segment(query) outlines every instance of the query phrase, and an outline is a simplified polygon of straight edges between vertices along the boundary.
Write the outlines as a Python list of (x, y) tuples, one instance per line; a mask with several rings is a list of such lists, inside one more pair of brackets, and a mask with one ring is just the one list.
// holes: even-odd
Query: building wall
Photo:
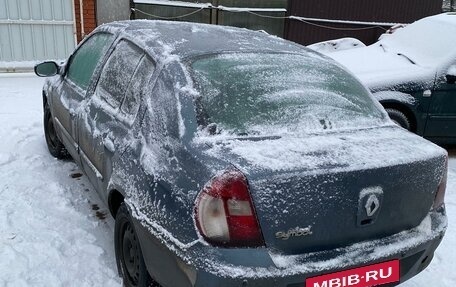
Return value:
[[(288, 15), (323, 19), (373, 22), (404, 23), (411, 23), (424, 17), (441, 13), (442, 9), (442, 0), (359, 0), (345, 0), (341, 1), (327, 0), (289, 0), (288, 5)], [(306, 23), (295, 20), (286, 20), (285, 37), (290, 40), (306, 45), (322, 41), (345, 37), (354, 37), (368, 44), (375, 42), (378, 38), (390, 26), (364, 25), (342, 24), (326, 23), (315, 21), (310, 21)]]
[(97, 0), (96, 5), (97, 9), (96, 10), (96, 14), (97, 24), (99, 25), (113, 21), (126, 20), (130, 19), (130, 0)]
[[(75, 12), (75, 17), (77, 40), (79, 42), (87, 35), (91, 32), (97, 27), (96, 12), (96, 0), (74, 0)], [(81, 3), (82, 5), (82, 22), (81, 19)]]

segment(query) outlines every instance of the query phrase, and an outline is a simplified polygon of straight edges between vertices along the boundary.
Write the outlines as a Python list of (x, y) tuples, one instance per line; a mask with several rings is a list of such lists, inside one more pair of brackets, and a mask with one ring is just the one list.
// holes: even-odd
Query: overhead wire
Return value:
[(177, 16), (171, 17), (167, 17), (155, 15), (145, 12), (139, 9), (133, 8), (130, 9), (135, 12), (139, 12), (144, 15), (160, 19), (167, 20), (171, 20), (184, 18), (190, 16), (199, 12), (205, 9), (204, 7), (200, 8), (199, 9), (189, 13)]
[[(278, 16), (264, 15), (251, 11), (243, 9), (239, 10), (231, 9), (229, 10), (224, 7), (212, 6), (208, 6), (206, 7), (202, 7), (192, 12), (181, 15), (169, 17), (160, 16), (149, 13), (136, 8), (131, 8), (133, 12), (138, 12), (144, 15), (155, 18), (159, 19), (170, 20), (179, 19), (187, 17), (197, 13), (205, 9), (214, 9), (222, 11), (226, 11), (234, 13), (248, 13), (255, 16), (264, 18), (277, 19), (286, 19), (299, 21), (309, 25), (315, 26), (321, 28), (333, 30), (344, 31), (359, 31), (373, 29), (381, 29), (387, 31), (386, 27), (395, 25), (395, 23), (385, 23), (384, 26), (378, 25), (357, 28), (341, 27), (340, 28), (331, 26), (314, 23), (312, 22), (318, 22), (318, 19), (313, 19), (310, 21), (303, 17), (295, 16)], [(362, 25), (363, 23), (359, 22), (341, 21), (337, 21), (336, 24), (343, 24)], [(324, 22), (329, 22), (328, 20)]]

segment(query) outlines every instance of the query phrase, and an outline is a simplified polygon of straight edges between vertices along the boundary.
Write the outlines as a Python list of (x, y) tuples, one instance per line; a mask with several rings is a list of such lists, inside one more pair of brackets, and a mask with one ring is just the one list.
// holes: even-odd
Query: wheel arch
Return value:
[(406, 116), (410, 123), (412, 132), (416, 133), (418, 129), (418, 121), (416, 113), (416, 107), (418, 103), (417, 99), (409, 93), (405, 93), (400, 91), (394, 90), (380, 90), (373, 93), (374, 98), (378, 100), (382, 106), (386, 109), (395, 109), (401, 112)]
[(384, 101), (380, 101), (380, 104), (386, 109), (395, 109), (405, 114), (407, 118), (410, 122), (412, 132), (416, 132), (417, 130), (417, 121), (416, 116), (412, 109), (405, 103), (400, 102), (398, 101), (386, 100)]
[(108, 204), (109, 210), (114, 219), (115, 218), (120, 206), (124, 201), (124, 195), (117, 189), (111, 189), (108, 195)]

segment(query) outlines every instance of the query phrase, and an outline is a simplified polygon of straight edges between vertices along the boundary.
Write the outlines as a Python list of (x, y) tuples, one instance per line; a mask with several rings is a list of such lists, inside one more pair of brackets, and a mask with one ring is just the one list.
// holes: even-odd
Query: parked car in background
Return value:
[(397, 284), (414, 276), (428, 265), (446, 230), (446, 221), (444, 201), (447, 153), (439, 147), (393, 124), (383, 109), (362, 84), (336, 62), (301, 46), (263, 33), (243, 29), (178, 22), (148, 21), (125, 21), (99, 27), (83, 41), (63, 66), (49, 61), (35, 67), (38, 76), (54, 76), (44, 85), (43, 96), (45, 137), (50, 153), (58, 159), (70, 155), (85, 173), (109, 208), (115, 220), (115, 245), (118, 268), (126, 286), (235, 286), (338, 286), (347, 282), (361, 286)]
[(330, 40), (316, 43), (311, 45), (308, 45), (307, 48), (317, 51), (324, 54), (329, 53), (357, 48), (366, 47), (364, 43), (357, 39), (353, 38), (342, 38), (340, 39)]
[(456, 144), (456, 51), (454, 47), (456, 40), (456, 13), (446, 13), (423, 19), (399, 29), (390, 35), (386, 35), (375, 44), (365, 47), (326, 54), (342, 64), (355, 74), (362, 82), (368, 86), (375, 96), (385, 108), (392, 120), (401, 126), (439, 144)]

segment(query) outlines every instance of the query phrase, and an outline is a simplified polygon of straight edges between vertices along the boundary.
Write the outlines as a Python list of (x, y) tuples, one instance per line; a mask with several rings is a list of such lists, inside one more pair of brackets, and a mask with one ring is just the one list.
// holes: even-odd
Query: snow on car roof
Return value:
[(116, 34), (121, 33), (126, 37), (140, 44), (152, 54), (156, 56), (156, 60), (162, 60), (172, 55), (183, 58), (196, 56), (204, 54), (222, 52), (250, 52), (254, 51), (275, 52), (285, 52), (298, 53), (316, 57), (320, 57), (320, 55), (300, 45), (263, 32), (250, 30), (241, 28), (195, 23), (163, 21), (159, 20), (134, 20), (132, 21), (120, 21), (103, 25), (96, 31), (108, 31)]

